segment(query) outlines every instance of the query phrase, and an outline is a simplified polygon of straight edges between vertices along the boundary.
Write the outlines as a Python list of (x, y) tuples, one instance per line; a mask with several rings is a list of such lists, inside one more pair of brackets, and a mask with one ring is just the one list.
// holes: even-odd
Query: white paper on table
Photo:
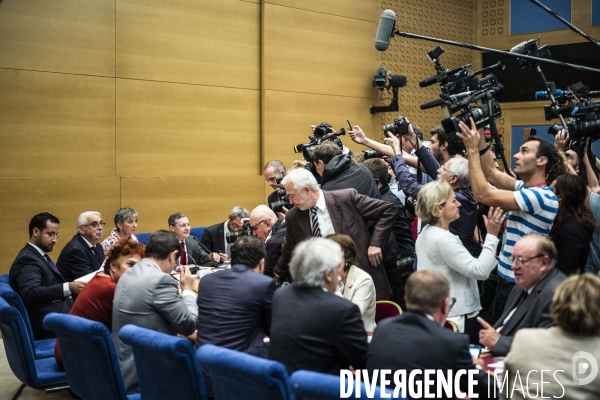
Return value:
[(76, 279), (75, 280), (75, 281), (87, 283), (99, 272), (101, 271), (99, 270), (93, 272)]

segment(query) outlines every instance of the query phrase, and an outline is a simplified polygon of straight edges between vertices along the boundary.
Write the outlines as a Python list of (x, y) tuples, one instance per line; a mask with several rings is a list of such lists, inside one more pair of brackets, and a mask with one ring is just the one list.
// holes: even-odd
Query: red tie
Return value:
[(180, 241), (180, 245), (182, 249), (182, 252), (180, 258), (180, 265), (187, 265), (187, 255), (185, 249), (185, 244), (183, 240), (181, 243)]

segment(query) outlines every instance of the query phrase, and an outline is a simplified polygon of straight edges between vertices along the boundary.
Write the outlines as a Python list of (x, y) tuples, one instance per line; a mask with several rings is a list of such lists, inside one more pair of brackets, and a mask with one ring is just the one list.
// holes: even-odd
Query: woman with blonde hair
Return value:
[(478, 289), (476, 280), (487, 279), (490, 273), (496, 265), (495, 251), (499, 240), (497, 236), (505, 218), (500, 208), (490, 208), (488, 216), (484, 217), (487, 233), (481, 253), (478, 258), (473, 257), (465, 247), (457, 236), (449, 232), (449, 224), (459, 218), (460, 212), (460, 205), (453, 190), (446, 181), (438, 180), (424, 185), (417, 196), (416, 214), (428, 225), (423, 228), (416, 241), (417, 270), (437, 270), (446, 273), (451, 283), (450, 288), (451, 308), (447, 319), (455, 322), (460, 332), (464, 332), (465, 319), (475, 317), (481, 309)]

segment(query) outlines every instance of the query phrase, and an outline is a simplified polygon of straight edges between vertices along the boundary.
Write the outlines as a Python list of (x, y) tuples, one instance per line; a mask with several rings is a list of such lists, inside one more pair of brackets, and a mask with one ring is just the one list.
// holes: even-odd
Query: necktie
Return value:
[(315, 206), (310, 209), (311, 220), (312, 226), (312, 236), (315, 237), (321, 237), (321, 233), (318, 220), (317, 213), (318, 207)]
[(180, 258), (180, 265), (187, 265), (187, 255), (185, 249), (185, 245), (184, 241), (181, 241), (180, 244), (182, 251)]
[(47, 254), (44, 254), (44, 257), (48, 263), (52, 271), (56, 273), (60, 276), (62, 276), (56, 266), (56, 265), (50, 258)]

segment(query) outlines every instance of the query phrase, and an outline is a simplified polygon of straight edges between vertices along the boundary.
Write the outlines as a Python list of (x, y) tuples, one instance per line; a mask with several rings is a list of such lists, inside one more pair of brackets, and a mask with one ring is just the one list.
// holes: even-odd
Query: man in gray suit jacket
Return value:
[[(320, 190), (313, 175), (305, 169), (294, 169), (288, 173), (282, 182), (291, 202), (295, 207), (286, 214), (286, 236), (283, 243), (281, 255), (274, 269), (275, 280), (279, 282), (288, 275), (288, 264), (296, 244), (312, 236), (325, 236), (335, 233), (345, 234), (351, 237), (357, 245), (357, 266), (372, 276), (375, 285), (377, 301), (390, 299), (392, 292), (382, 263), (383, 259), (382, 250), (393, 228), (397, 213), (396, 207), (389, 202), (360, 195), (354, 188), (329, 192)], [(369, 235), (367, 220), (376, 220), (372, 235)]]
[(146, 258), (135, 265), (120, 278), (115, 291), (112, 320), (113, 324), (112, 334), (127, 394), (139, 391), (136, 371), (131, 347), (127, 346), (120, 341), (118, 333), (123, 325), (131, 324), (169, 334), (191, 335), (195, 330), (198, 313), (195, 294), (193, 290), (194, 279), (185, 265), (180, 267), (181, 278), (180, 283), (182, 294), (180, 299), (176, 280), (170, 273), (174, 268), (181, 251), (178, 240), (171, 232), (160, 230), (151, 236), (146, 247)]
[(490, 349), (495, 356), (506, 356), (510, 349), (515, 333), (519, 330), (525, 328), (547, 328), (556, 324), (550, 313), (550, 307), (555, 290), (560, 283), (567, 277), (555, 267), (557, 256), (557, 251), (554, 243), (550, 240), (537, 234), (529, 234), (518, 240), (514, 246), (512, 258), (512, 269), (515, 275), (515, 286), (508, 297), (504, 311), (497, 322), (492, 326), (481, 318), (477, 320), (485, 327), (479, 333), (480, 343)]

